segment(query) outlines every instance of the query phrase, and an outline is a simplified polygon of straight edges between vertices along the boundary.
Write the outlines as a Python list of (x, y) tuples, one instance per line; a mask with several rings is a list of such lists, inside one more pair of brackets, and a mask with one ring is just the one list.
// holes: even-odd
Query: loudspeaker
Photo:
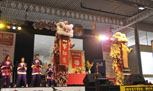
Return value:
[(95, 74), (91, 73), (93, 74), (87, 74), (83, 81), (85, 86), (90, 85), (95, 85), (97, 77), (98, 78), (102, 78), (102, 75), (100, 74)]

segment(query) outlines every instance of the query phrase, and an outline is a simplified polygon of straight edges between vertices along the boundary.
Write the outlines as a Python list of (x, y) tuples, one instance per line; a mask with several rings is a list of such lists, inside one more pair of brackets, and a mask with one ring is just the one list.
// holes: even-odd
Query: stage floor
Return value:
[(48, 87), (36, 87), (22, 88), (2, 88), (1, 91), (85, 91), (85, 87), (83, 86), (71, 86), (69, 87), (54, 87), (56, 88)]

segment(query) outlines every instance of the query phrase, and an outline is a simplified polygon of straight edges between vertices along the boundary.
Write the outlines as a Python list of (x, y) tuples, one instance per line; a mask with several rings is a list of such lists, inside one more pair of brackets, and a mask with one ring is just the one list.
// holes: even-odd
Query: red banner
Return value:
[(82, 57), (82, 51), (75, 50), (71, 50), (71, 56), (72, 64), (72, 68), (82, 67), (82, 60), (83, 62)]
[(69, 40), (67, 39), (62, 39), (61, 37), (60, 44), (60, 65), (68, 65), (69, 61), (69, 49), (70, 51)]

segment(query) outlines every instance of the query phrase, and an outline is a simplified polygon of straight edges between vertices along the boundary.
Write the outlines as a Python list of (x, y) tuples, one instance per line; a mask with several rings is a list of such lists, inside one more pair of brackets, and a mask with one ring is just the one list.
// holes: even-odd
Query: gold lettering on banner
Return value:
[(69, 42), (67, 40), (63, 40), (63, 42)]
[[(125, 91), (153, 91), (153, 87), (125, 87)], [(121, 91), (123, 91), (122, 89)]]
[(63, 55), (67, 55), (67, 52), (63, 51), (62, 55), (63, 53)]
[(63, 44), (63, 49), (65, 50), (67, 48), (67, 44)]
[(80, 61), (79, 60), (75, 60), (74, 63), (76, 66), (80, 65)]
[(63, 57), (62, 61), (63, 59), (63, 63), (66, 63), (66, 57)]

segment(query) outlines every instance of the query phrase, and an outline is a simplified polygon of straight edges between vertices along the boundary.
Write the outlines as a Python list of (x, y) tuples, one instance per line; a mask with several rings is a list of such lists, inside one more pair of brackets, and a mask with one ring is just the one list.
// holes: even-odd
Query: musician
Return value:
[(49, 64), (47, 69), (46, 72), (47, 78), (46, 76), (47, 80), (47, 86), (50, 86), (48, 87), (53, 86), (54, 86), (54, 71), (51, 65), (52, 64)]
[(31, 65), (32, 69), (32, 79), (31, 86), (34, 87), (40, 87), (41, 77), (41, 71), (42, 63), (40, 59), (39, 58), (39, 54), (37, 54), (35, 55), (35, 59), (32, 63), (32, 67)]
[(4, 58), (6, 59), (2, 62), (1, 67), (2, 76), (2, 80), (1, 83), (2, 81), (1, 85), (2, 89), (5, 85), (8, 89), (10, 86), (10, 80), (12, 68), (12, 62), (10, 60), (10, 56), (8, 55)]
[(21, 80), (23, 80), (23, 84), (25, 88), (27, 84), (27, 81), (26, 73), (27, 69), (27, 64), (25, 62), (25, 58), (23, 56), (21, 59), (21, 63), (18, 64), (17, 71), (17, 76), (16, 87), (22, 86), (21, 85)]

